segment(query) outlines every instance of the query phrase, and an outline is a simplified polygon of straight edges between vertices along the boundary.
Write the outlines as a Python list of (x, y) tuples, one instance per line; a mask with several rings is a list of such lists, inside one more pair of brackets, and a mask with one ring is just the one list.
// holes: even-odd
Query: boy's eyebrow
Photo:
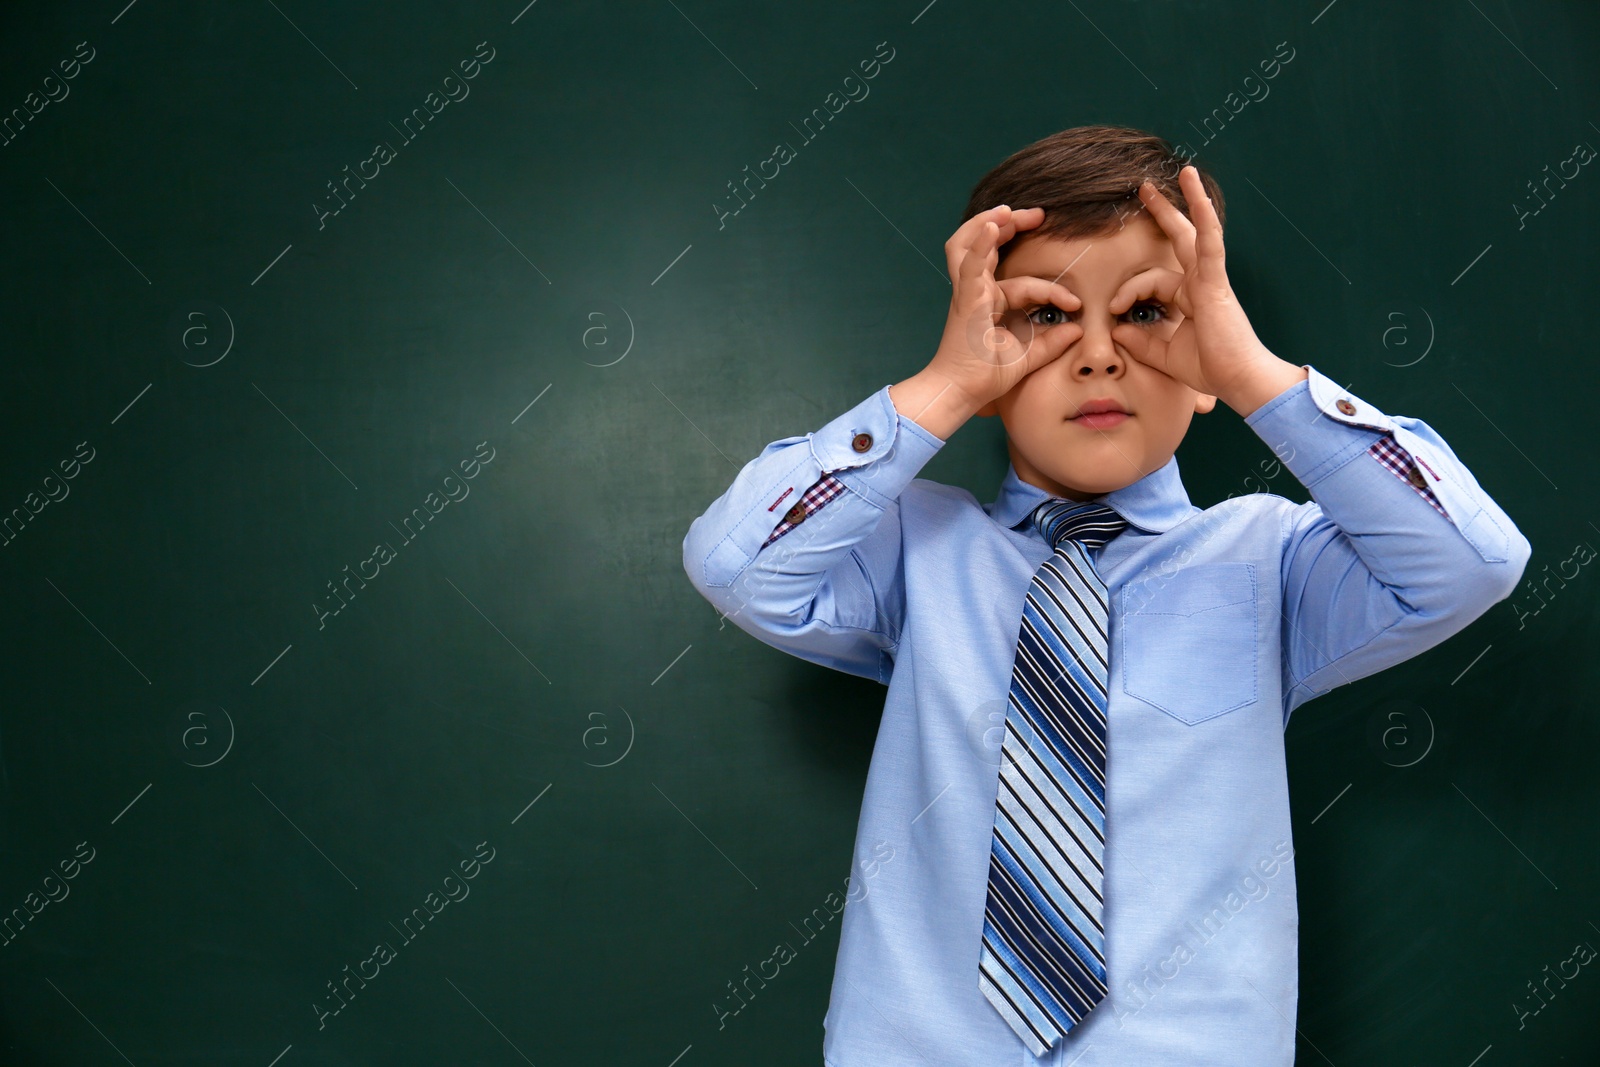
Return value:
[[(1032, 277), (1053, 282), (1059, 282), (1061, 278), (1072, 276), (1071, 264), (1055, 275), (1031, 272), (1023, 275), (1012, 275), (1012, 277)], [(1124, 281), (1147, 270), (1162, 266), (1160, 263), (1145, 263), (1131, 269), (1119, 282)]]

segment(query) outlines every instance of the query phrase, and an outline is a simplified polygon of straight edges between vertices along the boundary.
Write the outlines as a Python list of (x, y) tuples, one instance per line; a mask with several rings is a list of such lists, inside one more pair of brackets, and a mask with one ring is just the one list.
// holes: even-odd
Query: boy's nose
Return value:
[(1110, 334), (1110, 326), (1102, 323), (1085, 323), (1082, 335), (1066, 356), (1069, 372), (1074, 379), (1086, 379), (1104, 377), (1119, 377), (1123, 372), (1125, 362)]

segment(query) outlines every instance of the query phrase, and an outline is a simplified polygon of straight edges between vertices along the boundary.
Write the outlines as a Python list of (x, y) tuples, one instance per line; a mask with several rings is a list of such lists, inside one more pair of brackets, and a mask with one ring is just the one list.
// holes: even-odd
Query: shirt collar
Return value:
[[(1092, 499), (1114, 509), (1133, 526), (1153, 534), (1163, 533), (1198, 511), (1191, 503), (1179, 475), (1176, 456), (1172, 456), (1164, 466), (1129, 485)], [(1008, 528), (1014, 528), (1025, 522), (1038, 505), (1048, 499), (1061, 499), (1022, 480), (1010, 461), (997, 498), (987, 510), (993, 520)]]

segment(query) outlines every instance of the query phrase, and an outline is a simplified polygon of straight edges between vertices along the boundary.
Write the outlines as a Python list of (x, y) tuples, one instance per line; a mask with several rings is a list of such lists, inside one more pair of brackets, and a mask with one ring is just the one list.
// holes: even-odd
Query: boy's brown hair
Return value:
[[(1023, 147), (988, 172), (973, 189), (961, 221), (1002, 203), (1017, 209), (1041, 207), (1046, 211), (1042, 225), (1025, 233), (1065, 240), (1103, 236), (1121, 228), (1126, 217), (1143, 210), (1136, 191), (1141, 180), (1149, 179), (1187, 218), (1190, 214), (1177, 178), (1184, 164), (1195, 164), (1207, 195), (1211, 198), (1220, 221), (1227, 222), (1221, 188), (1209, 173), (1161, 137), (1137, 129), (1107, 125), (1087, 125), (1064, 130)], [(997, 251), (1001, 262), (1016, 242), (1009, 242)]]

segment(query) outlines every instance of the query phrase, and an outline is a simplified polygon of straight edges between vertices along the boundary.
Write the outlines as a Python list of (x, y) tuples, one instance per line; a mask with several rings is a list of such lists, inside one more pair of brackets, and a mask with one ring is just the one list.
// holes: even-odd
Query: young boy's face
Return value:
[[(1217, 401), (1130, 357), (1111, 333), (1114, 327), (1151, 331), (1166, 339), (1176, 329), (1178, 312), (1139, 301), (1117, 316), (1107, 306), (1125, 281), (1154, 266), (1182, 271), (1167, 237), (1143, 210), (1107, 236), (1066, 240), (1037, 235), (1020, 235), (995, 273), (996, 280), (1027, 275), (1058, 281), (1081, 299), (1080, 309), (1070, 312), (1051, 306), (1008, 313), (1001, 323), (1024, 341), (1042, 328), (1076, 319), (1084, 332), (1061, 356), (1023, 378), (1010, 391), (978, 410), (978, 415), (999, 415), (1006, 429), (1012, 464), (1021, 480), (1062, 498), (1084, 500), (1125, 487), (1168, 463), (1186, 432), (1193, 414), (1211, 411)], [(1095, 400), (1112, 400), (1128, 414), (1119, 420), (1079, 418), (1082, 405)]]

